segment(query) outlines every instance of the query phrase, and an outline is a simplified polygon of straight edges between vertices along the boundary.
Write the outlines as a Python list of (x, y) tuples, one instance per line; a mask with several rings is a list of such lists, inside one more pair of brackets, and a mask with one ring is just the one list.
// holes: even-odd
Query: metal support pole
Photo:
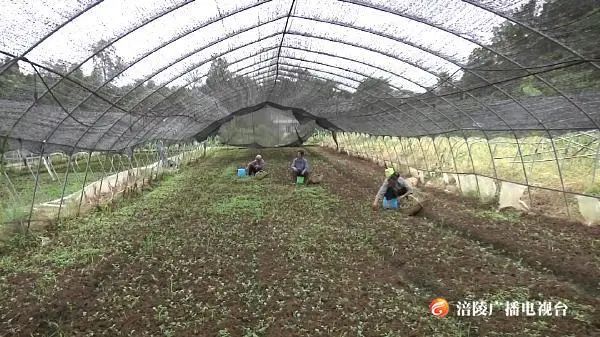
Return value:
[[(102, 174), (98, 191), (98, 197), (99, 195), (98, 203), (100, 203), (100, 198), (102, 195), (102, 188), (103, 180), (108, 176), (104, 164), (101, 164), (102, 172)], [(99, 154), (99, 156), (104, 156), (105, 160), (107, 157), (108, 153), (104, 152), (104, 153)], [(98, 160), (102, 163), (103, 160), (102, 159)], [(110, 189), (110, 184), (109, 182), (106, 184), (109, 184), (109, 191)]]
[(385, 135), (382, 138), (382, 146), (385, 152), (383, 162), (384, 160), (384, 165), (387, 169), (388, 165), (388, 163), (389, 161), (391, 165), (391, 156), (388, 147), (388, 142)]
[(373, 136), (367, 133), (365, 133), (365, 137), (367, 138), (367, 142), (366, 142), (369, 160), (375, 162), (377, 161), (377, 151), (375, 148), (375, 143), (373, 140)]
[(111, 167), (110, 171), (113, 172), (115, 172), (116, 168), (115, 170), (114, 163), (114, 154), (110, 153), (111, 158), (110, 161)]
[(409, 138), (405, 137), (401, 137), (406, 144), (406, 148), (408, 148), (411, 155), (412, 155), (413, 161), (412, 165), (410, 165), (409, 172), (410, 174), (410, 168), (414, 168), (418, 166), (418, 162), (417, 161), (416, 156), (412, 147), (412, 145)]
[(21, 198), (20, 194), (19, 193), (16, 189), (10, 178), (7, 173), (6, 170), (2, 169), (2, 172), (6, 179), (8, 183), (9, 187), (8, 189), (11, 194), (12, 194), (14, 199), (16, 200), (20, 200)]
[(376, 160), (376, 156), (375, 152), (374, 145), (372, 142), (372, 136), (369, 134), (365, 133), (364, 136), (366, 140), (365, 141), (365, 146), (367, 150), (367, 156), (369, 160), (374, 161)]
[(456, 173), (457, 181), (461, 194), (463, 191), (463, 186), (460, 180), (460, 174), (457, 174), (460, 172), (456, 163), (456, 158), (454, 153), (453, 146), (450, 139), (450, 135), (446, 137), (449, 147), (450, 153), (452, 157), (452, 161), (454, 166), (454, 172)]
[(363, 133), (362, 136), (364, 140), (363, 143), (363, 145), (365, 149), (365, 155), (366, 159), (371, 160), (372, 160), (372, 154), (373, 150), (370, 146), (369, 140), (370, 142), (369, 135), (365, 133)]
[(366, 158), (367, 156), (367, 150), (366, 152), (365, 147), (364, 137), (363, 135), (357, 132), (356, 135), (356, 145), (359, 150), (360, 156), (362, 158)]
[(379, 136), (377, 136), (369, 135), (369, 143), (371, 147), (372, 158), (372, 162), (373, 161), (378, 164), (381, 158), (379, 154), (378, 140)]
[[(593, 165), (592, 174), (592, 178), (591, 182), (592, 186), (595, 184), (596, 178), (597, 166), (600, 154), (600, 139), (599, 140), (598, 143), (598, 145), (596, 151), (595, 157)], [(596, 133), (596, 138), (600, 138), (600, 134), (600, 133)]]
[(343, 149), (346, 153), (346, 155), (350, 155), (350, 151), (351, 151), (349, 138), (347, 130), (342, 133), (342, 143), (343, 143), (342, 147)]
[(497, 169), (495, 164), (493, 152), (492, 148), (491, 148), (489, 136), (488, 137), (487, 133), (483, 132), (488, 150), (490, 154), (490, 158), (494, 175), (495, 183), (497, 183), (498, 179)]
[(69, 174), (70, 172), (69, 168), (70, 168), (73, 155), (74, 154), (72, 154), (68, 156), (68, 158), (67, 165), (64, 179), (62, 189), (58, 212), (57, 216), (57, 220), (60, 221), (60, 216), (61, 214), (64, 197), (65, 192)]
[(356, 132), (355, 131), (354, 138), (354, 142), (356, 150), (356, 154), (357, 153), (359, 158), (361, 158), (364, 156), (365, 156), (362, 144), (361, 136)]
[(523, 159), (521, 145), (515, 132), (513, 130), (513, 135), (517, 144), (517, 148), (524, 176), (525, 181), (527, 188), (530, 205), (531, 206), (533, 205), (531, 193), (531, 190), (529, 182), (528, 177)]
[(403, 164), (407, 167), (406, 169), (408, 172), (408, 167), (406, 163), (402, 163), (402, 159), (401, 156), (399, 156), (397, 149), (397, 145), (399, 141), (399, 138), (397, 137), (393, 137), (392, 140), (392, 147), (394, 151), (395, 157), (394, 157), (397, 162), (399, 169), (400, 169)]
[[(113, 166), (111, 172), (115, 172), (116, 173), (115, 180), (115, 186), (111, 188), (109, 183), (109, 187), (111, 190), (111, 199), (113, 199), (114, 201), (115, 194), (112, 192), (118, 188), (117, 187), (119, 184), (119, 175), (121, 170), (119, 170)], [(114, 154), (111, 154), (111, 167), (114, 161)], [(114, 187), (114, 190), (113, 189)]]
[(82, 186), (82, 193), (81, 193), (79, 202), (78, 209), (76, 216), (78, 217), (80, 213), (81, 206), (84, 194), (85, 194), (85, 185), (87, 181), (87, 179), (91, 157), (92, 152), (90, 150), (88, 156), (88, 157), (86, 165), (86, 169)]
[(37, 167), (37, 171), (35, 177), (35, 182), (33, 194), (29, 214), (27, 226), (27, 232), (29, 232), (33, 210), (35, 202), (35, 197), (37, 192), (39, 181), (40, 169), (42, 162), (42, 156), (44, 155), (45, 145), (45, 141), (43, 141), (41, 145), (40, 154), (40, 156)]
[(350, 148), (349, 143), (348, 132), (344, 131), (341, 135), (342, 143), (342, 148), (346, 153), (346, 155), (350, 155)]
[[(152, 179), (154, 170), (154, 166), (153, 165), (154, 163), (151, 158), (148, 152), (149, 151), (144, 151), (145, 153), (146, 161), (147, 159), (146, 165), (143, 166), (145, 167), (150, 166), (149, 184)], [(161, 158), (159, 157), (157, 165), (160, 165)], [(143, 182), (142, 187), (144, 184)], [(143, 188), (142, 191), (143, 193)]]
[[(101, 196), (102, 187), (104, 178), (106, 177), (106, 170), (102, 159), (100, 158), (98, 161), (102, 170), (102, 176), (101, 176), (99, 188), (98, 192)], [(104, 156), (106, 159), (106, 153), (99, 153), (98, 156)]]
[(423, 162), (425, 163), (425, 167), (427, 172), (430, 172), (430, 166), (427, 160), (427, 155), (424, 150), (422, 145), (420, 137), (416, 137), (416, 139), (420, 149), (423, 156)]
[(375, 139), (373, 143), (376, 150), (376, 153), (377, 161), (382, 161), (384, 164), (385, 167), (385, 160), (383, 152), (383, 142), (384, 136), (375, 136)]
[(481, 198), (481, 193), (480, 189), (478, 176), (475, 172), (475, 167), (471, 152), (471, 149), (467, 138), (466, 135), (463, 135), (467, 149), (468, 154), (469, 158), (472, 168), (472, 172), (475, 178), (476, 185), (478, 198), (482, 199)]
[(564, 181), (562, 173), (562, 169), (561, 169), (556, 150), (556, 148), (553, 137), (550, 133), (548, 133), (550, 137), (552, 147), (554, 151), (554, 156), (558, 171), (561, 185), (562, 192), (565, 203), (567, 214), (569, 218), (571, 217), (570, 212), (567, 195), (565, 189)]

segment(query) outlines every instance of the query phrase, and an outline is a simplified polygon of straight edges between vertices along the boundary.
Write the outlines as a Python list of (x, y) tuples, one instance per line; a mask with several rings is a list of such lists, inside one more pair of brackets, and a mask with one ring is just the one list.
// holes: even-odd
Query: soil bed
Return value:
[[(271, 173), (262, 180), (236, 178), (235, 169), (256, 154), (247, 150), (226, 150), (183, 169), (182, 173), (164, 180), (158, 187), (136, 199), (122, 201), (114, 210), (94, 213), (51, 228), (51, 244), (42, 247), (25, 239), (2, 256), (0, 262), (0, 336), (407, 336), (592, 336), (600, 333), (600, 321), (595, 309), (600, 303), (593, 294), (599, 262), (595, 229), (557, 223), (547, 224), (535, 218), (485, 218), (487, 207), (431, 190), (423, 192), (431, 199), (424, 217), (406, 217), (397, 212), (372, 212), (370, 206), (384, 170), (370, 163), (318, 148), (309, 148), (308, 157), (315, 172), (325, 175), (321, 186), (294, 186), (286, 170), (295, 149), (272, 149), (261, 151)], [(462, 300), (511, 301), (540, 300), (565, 302), (569, 309), (566, 317), (505, 317), (503, 308), (497, 308), (491, 317), (457, 317), (453, 305)], [(445, 297), (453, 306), (444, 320), (431, 316), (427, 307), (434, 297)]]

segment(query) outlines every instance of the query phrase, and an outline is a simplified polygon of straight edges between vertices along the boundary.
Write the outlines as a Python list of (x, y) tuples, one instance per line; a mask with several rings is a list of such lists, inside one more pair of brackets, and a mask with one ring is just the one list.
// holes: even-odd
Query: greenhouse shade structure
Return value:
[[(568, 190), (559, 156), (564, 149), (556, 141), (568, 135), (585, 134), (584, 153), (576, 152), (573, 157), (586, 156), (594, 185), (599, 148), (598, 133), (600, 122), (600, 6), (597, 1), (477, 0), (392, 1), (358, 0), (219, 1), (157, 0), (139, 2), (70, 0), (57, 3), (53, 1), (2, 2), (0, 57), (0, 152), (19, 150), (34, 154), (93, 152), (130, 154), (147, 143), (180, 144), (217, 135), (223, 143), (254, 147), (301, 145), (319, 128), (341, 133), (391, 137), (465, 139), (469, 170), (460, 169), (459, 151), (450, 146), (454, 173), (478, 173), (472, 151), (473, 139), (485, 139), (489, 157), (495, 159), (495, 148), (489, 142), (494, 139), (512, 139), (515, 145), (515, 162), (519, 162), (526, 187), (535, 184), (528, 179), (526, 164), (531, 158), (521, 143), (524, 138), (535, 136), (549, 140), (551, 159), (561, 184), (549, 187), (564, 192)], [(446, 155), (434, 140), (432, 162)], [(492, 172), (485, 173), (495, 179), (501, 179), (491, 158)]]

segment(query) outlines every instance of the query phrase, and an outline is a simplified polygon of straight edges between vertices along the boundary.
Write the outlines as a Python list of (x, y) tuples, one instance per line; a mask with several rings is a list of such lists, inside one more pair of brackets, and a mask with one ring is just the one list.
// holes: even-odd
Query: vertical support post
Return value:
[[(539, 141), (535, 147), (535, 151), (531, 154), (529, 155), (531, 163), (530, 165), (529, 172), (531, 175), (533, 172), (533, 168), (537, 158), (538, 153), (539, 154), (543, 155), (545, 149), (545, 145), (543, 142), (543, 136), (542, 138), (541, 136)], [(542, 146), (541, 150), (540, 146)]]
[(364, 133), (365, 142), (364, 142), (366, 150), (366, 155), (368, 160), (369, 159), (370, 161), (374, 161), (374, 152), (373, 146), (371, 143), (371, 135), (366, 133)]
[(594, 160), (592, 172), (592, 178), (591, 182), (592, 186), (594, 185), (596, 180), (596, 176), (597, 166), (600, 154), (600, 133), (597, 132), (596, 135), (598, 144), (595, 155)]
[(427, 172), (430, 172), (430, 166), (427, 160), (427, 155), (424, 150), (421, 142), (421, 138), (420, 137), (416, 137), (416, 139), (420, 149), (423, 156), (423, 162), (425, 163), (425, 167)]
[(412, 145), (409, 138), (405, 137), (402, 137), (404, 142), (407, 144), (406, 146), (412, 156), (413, 160), (412, 159), (413, 163), (410, 166), (408, 170), (411, 175), (410, 168), (418, 167), (418, 163), (416, 157), (416, 156), (412, 147)]
[(377, 151), (375, 148), (375, 144), (371, 135), (367, 133), (366, 132), (365, 136), (367, 139), (367, 153), (369, 160), (374, 162), (377, 161)]
[(364, 155), (362, 151), (363, 151), (361, 146), (359, 145), (360, 141), (360, 137), (358, 133), (356, 132), (354, 132), (352, 136), (353, 136), (354, 144), (356, 151), (358, 157), (362, 157)]
[(402, 159), (397, 150), (397, 143), (399, 143), (399, 139), (397, 136), (392, 139), (392, 147), (394, 151), (395, 157), (394, 157), (397, 162), (399, 169), (403, 165), (407, 166), (406, 167), (407, 172), (408, 170), (408, 166), (406, 163), (402, 163)]
[(551, 133), (549, 131), (548, 134), (550, 137), (551, 142), (553, 150), (555, 162), (556, 162), (557, 168), (559, 175), (561, 186), (563, 196), (565, 203), (567, 214), (567, 215), (570, 219), (571, 216), (568, 201), (567, 195), (565, 189), (564, 181), (561, 167), (559, 162), (555, 144)]
[(456, 163), (456, 158), (454, 152), (453, 145), (451, 141), (451, 139), (449, 135), (447, 135), (446, 138), (448, 143), (451, 156), (452, 156), (452, 160), (457, 179), (458, 186), (462, 194), (463, 190), (463, 185), (461, 182), (459, 173), (463, 173), (458, 171), (458, 167)]
[(499, 182), (498, 181), (497, 169), (495, 163), (494, 156), (494, 152), (491, 147), (490, 140), (489, 136), (484, 131), (484, 135), (487, 147), (490, 154), (490, 157), (494, 176), (495, 180), (495, 183)]
[(373, 152), (374, 152), (370, 143), (371, 139), (369, 134), (364, 133), (363, 136), (365, 140), (363, 144), (364, 144), (365, 150), (365, 154), (368, 160), (373, 160)]
[(29, 214), (27, 226), (27, 232), (29, 232), (29, 230), (31, 222), (33, 210), (34, 207), (36, 194), (38, 189), (39, 181), (40, 170), (42, 162), (42, 158), (44, 154), (45, 148), (45, 140), (44, 140), (41, 145), (40, 153), (40, 157), (38, 161), (37, 170), (35, 177), (35, 182), (33, 194)]
[[(102, 174), (98, 191), (99, 195), (101, 195), (103, 181), (106, 175), (106, 170), (102, 158), (99, 158), (98, 161), (102, 170)], [(98, 156), (104, 156), (106, 159), (106, 153), (99, 153)]]
[(388, 139), (386, 139), (386, 136), (383, 136), (382, 139), (382, 144), (383, 148), (385, 151), (383, 159), (384, 163), (385, 168), (386, 166), (387, 168), (388, 164), (389, 161), (391, 165), (391, 157), (390, 152), (388, 148)]
[[(152, 179), (154, 170), (154, 165), (153, 167), (154, 162), (150, 156), (147, 150), (143, 152), (145, 152), (145, 155), (147, 162), (144, 166), (145, 167), (150, 166), (149, 182), (149, 184)], [(160, 163), (162, 159), (160, 155), (159, 156), (159, 157), (157, 165), (161, 165), (161, 163)], [(145, 183), (142, 183), (142, 187), (144, 184)], [(142, 191), (143, 193), (143, 188)]]
[[(102, 187), (103, 181), (108, 175), (105, 167), (104, 164), (101, 164), (102, 172), (102, 176), (100, 181), (100, 185), (98, 191), (98, 196), (101, 197), (102, 195)], [(104, 159), (100, 159), (99, 161), (101, 162), (107, 158), (108, 154), (107, 152), (104, 152), (99, 155), (104, 156)], [(110, 183), (109, 182), (106, 184), (109, 184), (109, 191), (110, 189)], [(100, 201), (100, 197), (98, 201), (99, 203)], [(111, 172), (110, 170), (109, 173)]]
[(70, 167), (73, 155), (74, 147), (71, 154), (68, 157), (67, 165), (65, 175), (63, 182), (62, 190), (61, 195), (57, 217), (57, 220), (60, 221), (60, 217), (66, 189), (68, 178), (70, 171)]
[(347, 155), (350, 155), (350, 148), (348, 134), (345, 130), (341, 135), (342, 143), (343, 144), (342, 147), (344, 151), (345, 151)]
[(85, 194), (85, 185), (87, 181), (87, 179), (91, 157), (92, 152), (90, 150), (88, 153), (88, 157), (86, 165), (86, 169), (82, 186), (82, 193), (81, 193), (79, 202), (78, 206), (78, 210), (76, 216), (78, 217), (80, 213), (81, 206), (84, 194)]
[(369, 142), (371, 149), (372, 157), (372, 161), (378, 164), (380, 160), (379, 152), (378, 141), (379, 136), (369, 135)]
[(354, 138), (354, 146), (358, 155), (359, 158), (362, 158), (364, 155), (365, 157), (364, 150), (362, 144), (362, 140), (360, 135), (358, 134), (360, 133), (355, 132), (354, 135), (353, 140)]
[[(528, 195), (530, 203), (530, 207), (531, 206), (533, 205), (530, 186), (527, 173), (526, 171), (525, 164), (523, 161), (523, 158), (521, 145), (515, 132), (513, 130), (512, 132), (514, 137), (517, 145), (518, 154), (519, 156), (525, 181), (527, 188)], [(549, 133), (547, 134), (551, 137)]]
[(114, 156), (111, 152), (110, 154), (111, 158), (110, 160), (111, 168), (111, 172), (115, 172), (116, 168), (115, 170), (114, 163)]
[(481, 193), (480, 189), (478, 176), (475, 172), (475, 167), (474, 162), (472, 156), (471, 149), (466, 135), (463, 135), (467, 149), (468, 156), (472, 167), (472, 174), (474, 175), (476, 184), (477, 191), (477, 195), (481, 200)]

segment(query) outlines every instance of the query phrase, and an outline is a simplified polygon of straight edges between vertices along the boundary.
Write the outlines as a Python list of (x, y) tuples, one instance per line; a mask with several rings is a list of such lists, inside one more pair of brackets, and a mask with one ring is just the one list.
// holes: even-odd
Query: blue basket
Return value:
[(242, 177), (247, 176), (247, 173), (245, 168), (239, 168), (237, 171), (237, 175), (238, 177)]
[(384, 197), (383, 202), (383, 208), (386, 209), (398, 209), (399, 205), (398, 200), (397, 198), (389, 199), (385, 199)]

